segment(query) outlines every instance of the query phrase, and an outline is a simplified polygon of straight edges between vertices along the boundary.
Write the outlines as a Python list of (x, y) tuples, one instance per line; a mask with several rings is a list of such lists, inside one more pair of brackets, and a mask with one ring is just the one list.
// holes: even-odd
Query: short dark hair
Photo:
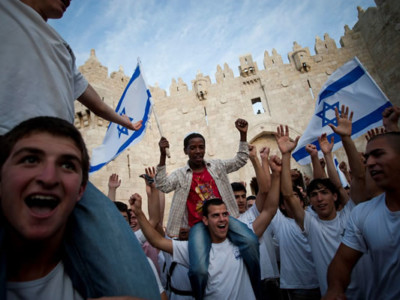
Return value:
[(246, 193), (247, 193), (247, 191), (245, 187), (242, 183), (238, 182), (232, 182), (231, 185), (232, 189), (234, 192), (243, 191)]
[(128, 206), (124, 203), (119, 201), (114, 201), (114, 203), (119, 211), (121, 212), (125, 212), (128, 213), (129, 216)]
[(208, 217), (208, 212), (209, 214), (208, 207), (212, 205), (218, 206), (221, 205), (225, 205), (225, 204), (222, 199), (218, 198), (213, 198), (208, 200), (207, 200), (203, 203), (202, 212), (203, 216)]
[(255, 200), (256, 200), (256, 196), (252, 195), (251, 195), (247, 197), (246, 200), (246, 201)]
[(184, 138), (184, 148), (185, 150), (188, 146), (191, 139), (195, 138), (199, 138), (203, 139), (205, 145), (205, 138), (199, 133), (192, 133), (188, 135)]
[(86, 184), (88, 180), (89, 164), (89, 157), (85, 143), (79, 131), (70, 123), (60, 118), (43, 116), (41, 117), (35, 117), (22, 122), (7, 133), (1, 138), (0, 157), (0, 168), (1, 168), (9, 156), (13, 148), (18, 141), (32, 134), (39, 133), (47, 133), (54, 136), (72, 139), (77, 147), (80, 151), (82, 156), (82, 185)]
[(390, 145), (396, 153), (400, 153), (400, 132), (384, 132), (386, 133), (379, 134), (375, 136), (374, 136), (369, 140), (367, 144), (376, 139), (381, 137), (385, 138)]
[(339, 194), (338, 190), (329, 178), (316, 178), (318, 179), (313, 179), (310, 183), (307, 188), (307, 194), (309, 198), (311, 194), (314, 190), (319, 189), (323, 187), (328, 189), (332, 194), (337, 194), (339, 198)]

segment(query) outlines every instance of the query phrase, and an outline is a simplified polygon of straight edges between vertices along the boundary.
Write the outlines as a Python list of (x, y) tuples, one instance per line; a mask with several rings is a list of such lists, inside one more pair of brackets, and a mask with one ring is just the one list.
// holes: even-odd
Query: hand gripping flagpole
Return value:
[[(155, 108), (154, 105), (152, 110), (157, 124), (157, 126), (161, 137), (164, 137), (160, 123), (157, 115), (155, 111)], [(171, 157), (170, 154), (169, 148), (164, 149), (166, 150), (166, 154), (169, 159)]]

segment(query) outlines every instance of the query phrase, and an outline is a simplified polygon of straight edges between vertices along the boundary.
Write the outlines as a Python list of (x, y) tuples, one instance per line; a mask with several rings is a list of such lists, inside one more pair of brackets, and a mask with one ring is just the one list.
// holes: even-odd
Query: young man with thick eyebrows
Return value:
[[(61, 119), (50, 117), (37, 117), (23, 122), (1, 138), (0, 159), (0, 204), (1, 212), (0, 219), (2, 231), (0, 231), (3, 240), (0, 246), (0, 258), (1, 264), (0, 277), (6, 280), (4, 284), (5, 293), (0, 295), (0, 299), (81, 299), (92, 296), (86, 294), (84, 289), (73, 279), (77, 276), (91, 276), (87, 274), (81, 274), (69, 261), (64, 243), (66, 236), (74, 236), (74, 231), (69, 222), (72, 212), (84, 193), (88, 180), (89, 158), (84, 142), (78, 130), (71, 124)], [(145, 266), (144, 273), (151, 273), (150, 266)], [(96, 249), (92, 249), (92, 254), (96, 256)], [(112, 299), (134, 299), (128, 297)], [(90, 278), (94, 283), (99, 279)], [(139, 252), (134, 255), (144, 255)], [(127, 283), (131, 278), (126, 278)], [(111, 296), (122, 296), (115, 294)]]
[[(75, 57), (71, 48), (63, 38), (47, 23), (48, 19), (61, 19), (70, 4), (70, 0), (1, 0), (0, 5), (0, 54), (0, 66), (3, 71), (0, 75), (0, 105), (4, 113), (0, 113), (0, 135), (4, 134), (22, 121), (39, 116), (48, 116), (61, 118), (73, 124), (75, 116), (75, 98), (92, 112), (108, 121), (117, 123), (131, 130), (139, 130), (142, 121), (132, 124), (128, 117), (119, 115), (105, 103), (78, 70), (75, 64)], [(147, 281), (141, 276), (136, 278), (128, 285), (124, 285), (126, 276), (136, 276), (131, 270), (142, 268), (142, 264), (148, 264), (145, 260), (137, 259), (131, 255), (132, 249), (141, 250), (137, 241), (129, 238), (132, 233), (120, 230), (121, 238), (114, 234), (124, 223), (116, 218), (119, 213), (113, 204), (89, 181), (84, 195), (73, 211), (72, 225), (75, 229), (74, 238), (66, 241), (69, 258), (76, 268), (80, 268), (80, 274), (90, 274), (89, 279), (95, 275), (98, 282), (83, 281), (81, 285), (92, 295), (113, 294), (118, 291), (123, 291), (128, 294), (138, 291), (147, 291), (155, 297), (159, 297), (149, 289), (142, 289)], [(123, 243), (116, 253), (108, 245)], [(115, 219), (114, 223), (105, 225), (104, 219)], [(0, 295), (6, 286), (0, 282)], [(92, 255), (93, 249), (97, 249), (98, 256)]]
[(356, 263), (365, 253), (369, 253), (373, 262), (372, 291), (367, 299), (400, 299), (400, 269), (399, 265), (400, 253), (400, 186), (398, 182), (400, 175), (400, 132), (390, 132), (372, 137), (367, 144), (365, 156), (368, 171), (379, 188), (384, 189), (383, 193), (368, 201), (360, 204), (353, 210), (348, 223), (343, 240), (328, 270), (328, 291), (323, 299), (344, 299), (344, 292), (350, 281), (350, 275)]

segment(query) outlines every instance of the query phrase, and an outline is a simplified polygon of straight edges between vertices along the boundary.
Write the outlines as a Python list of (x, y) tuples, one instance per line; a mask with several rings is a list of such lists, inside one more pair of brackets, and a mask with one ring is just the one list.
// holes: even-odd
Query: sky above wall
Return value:
[(218, 63), (222, 68), (225, 61), (238, 77), (239, 56), (250, 53), (260, 69), (264, 69), (263, 64), (264, 50), (271, 54), (274, 47), (282, 57), (284, 62), (288, 63), (287, 54), (292, 51), (294, 41), (304, 47), (309, 47), (311, 54), (315, 54), (314, 47), (316, 35), (322, 39), (325, 33), (335, 40), (338, 47), (340, 38), (344, 33), (344, 25), (348, 24), (351, 29), (358, 20), (357, 6), (361, 6), (364, 10), (375, 5), (373, 0), (200, 0), (73, 0), (62, 20), (50, 20), (49, 22), (71, 46), (76, 56), (78, 66), (82, 65), (90, 56), (90, 49), (95, 49), (97, 57), (102, 64), (108, 68), (109, 73), (116, 71), (122, 66), (126, 75), (131, 76), (140, 56), (147, 84), (154, 86), (156, 83), (168, 93), (172, 78), (182, 78), (191, 90), (191, 82), (199, 71), (205, 75), (209, 75), (213, 84)]

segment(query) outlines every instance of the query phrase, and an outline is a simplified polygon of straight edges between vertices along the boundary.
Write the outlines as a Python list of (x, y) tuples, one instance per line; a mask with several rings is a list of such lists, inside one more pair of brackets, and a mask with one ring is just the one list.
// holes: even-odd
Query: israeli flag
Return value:
[(304, 147), (308, 144), (314, 144), (320, 150), (318, 141), (318, 137), (325, 133), (329, 134), (327, 137), (330, 142), (332, 136), (334, 136), (334, 145), (333, 150), (339, 149), (342, 145), (340, 136), (334, 133), (328, 125), (331, 123), (337, 126), (337, 121), (335, 115), (335, 107), (340, 111), (341, 105), (348, 106), (350, 111), (354, 111), (352, 129), (352, 139), (357, 138), (371, 129), (382, 125), (382, 112), (388, 107), (392, 105), (388, 99), (362, 65), (359, 60), (355, 57), (334, 72), (329, 78), (320, 91), (316, 104), (314, 114), (304, 133), (300, 139), (296, 148), (292, 154), (293, 158), (301, 165), (309, 164), (311, 161), (310, 157)]
[(336, 156), (334, 154), (334, 164), (336, 169), (339, 176), (339, 178), (344, 189), (345, 188), (350, 186), (346, 178), (345, 174), (341, 171), (339, 167), (339, 163)]
[(114, 159), (128, 147), (137, 143), (142, 139), (145, 133), (153, 104), (150, 92), (143, 77), (140, 62), (139, 62), (116, 108), (116, 112), (121, 115), (126, 114), (133, 123), (143, 120), (142, 127), (137, 131), (128, 130), (127, 128), (115, 123), (110, 123), (102, 144), (93, 150), (91, 160), (90, 173), (97, 171), (112, 160)]

